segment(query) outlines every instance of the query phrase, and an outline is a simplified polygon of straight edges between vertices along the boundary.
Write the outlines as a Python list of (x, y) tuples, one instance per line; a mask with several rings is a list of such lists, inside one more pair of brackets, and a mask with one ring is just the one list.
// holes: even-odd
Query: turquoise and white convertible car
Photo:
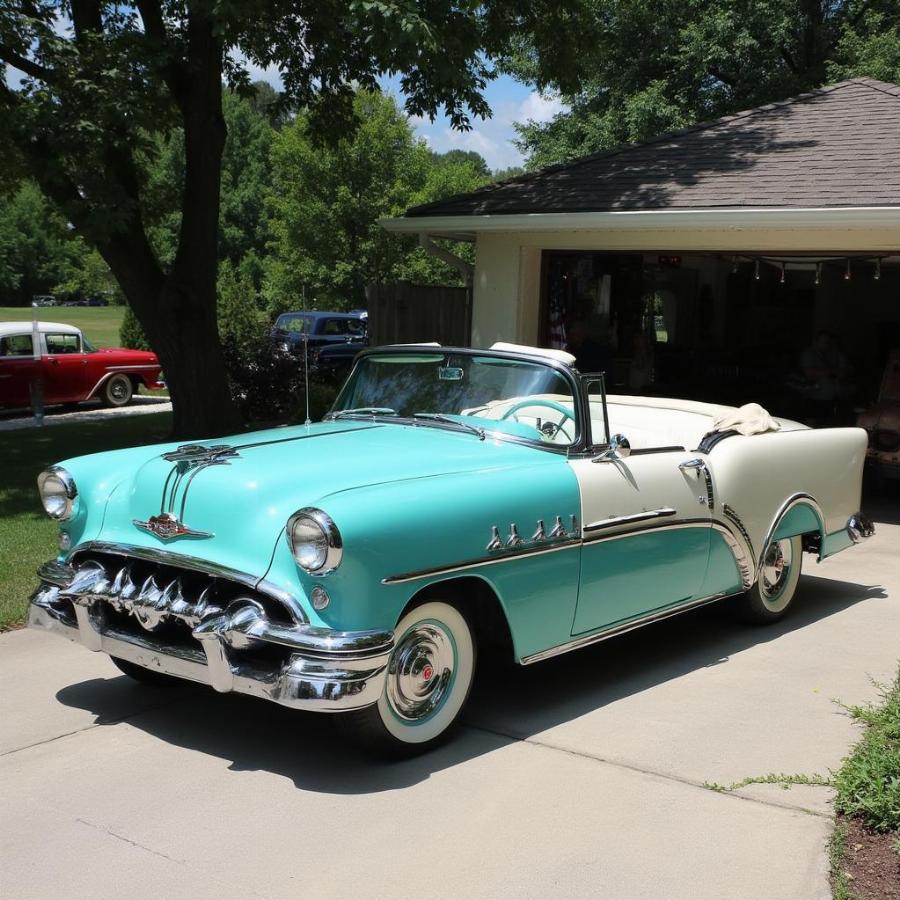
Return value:
[(42, 473), (38, 480), (43, 506), (60, 525), (58, 557), (41, 567), (29, 621), (108, 654), (122, 671), (138, 680), (162, 683), (184, 679), (302, 709), (333, 712), (343, 728), (380, 749), (407, 754), (432, 746), (458, 720), (475, 677), (477, 653), (506, 653), (525, 666), (725, 597), (752, 622), (774, 622), (786, 613), (796, 592), (804, 552), (823, 559), (871, 535), (873, 526), (858, 512), (867, 435), (858, 428), (811, 430), (795, 422), (771, 419), (760, 407), (731, 408), (676, 400), (605, 395), (602, 376), (580, 374), (566, 353), (508, 345), (479, 350), (422, 345), (376, 348), (363, 353), (325, 421), (194, 444), (141, 447), (71, 459)]

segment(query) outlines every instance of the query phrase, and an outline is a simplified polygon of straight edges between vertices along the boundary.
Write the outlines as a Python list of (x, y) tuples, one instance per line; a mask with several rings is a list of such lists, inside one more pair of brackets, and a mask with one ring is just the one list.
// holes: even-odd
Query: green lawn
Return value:
[[(0, 588), (0, 630), (20, 624), (24, 619), (28, 597), (36, 584), (35, 569), (39, 564), (55, 555), (57, 527), (44, 513), (37, 494), (36, 477), (42, 469), (57, 461), (78, 455), (168, 440), (171, 427), (171, 417), (168, 412), (115, 418), (105, 421), (0, 432)], [(69, 312), (85, 313), (109, 311), (75, 308)]]
[[(119, 330), (125, 311), (125, 306), (109, 306), (107, 307), (51, 307), (39, 308), (37, 312), (40, 320), (70, 324), (80, 328), (91, 343), (98, 347), (120, 347)], [(32, 321), (32, 309), (29, 307), (0, 307), (0, 321)]]

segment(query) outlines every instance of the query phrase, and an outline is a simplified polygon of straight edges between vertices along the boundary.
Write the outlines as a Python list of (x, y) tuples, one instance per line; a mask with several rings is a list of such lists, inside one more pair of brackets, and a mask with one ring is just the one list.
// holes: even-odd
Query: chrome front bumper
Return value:
[[(125, 568), (112, 577), (101, 564), (90, 560), (78, 568), (52, 561), (37, 570), (42, 583), (30, 600), (29, 626), (56, 632), (87, 647), (156, 671), (208, 685), (218, 691), (248, 694), (299, 709), (340, 712), (375, 704), (384, 689), (388, 662), (393, 646), (393, 633), (378, 631), (339, 632), (303, 624), (282, 625), (271, 621), (261, 604), (249, 596), (232, 599), (224, 609), (202, 596), (194, 600), (185, 598), (177, 581), (160, 590), (149, 578), (140, 588), (131, 581)], [(167, 620), (178, 620), (190, 629), (190, 640), (170, 644), (158, 632)], [(113, 622), (112, 612), (134, 616), (140, 628), (121, 628), (122, 617)]]

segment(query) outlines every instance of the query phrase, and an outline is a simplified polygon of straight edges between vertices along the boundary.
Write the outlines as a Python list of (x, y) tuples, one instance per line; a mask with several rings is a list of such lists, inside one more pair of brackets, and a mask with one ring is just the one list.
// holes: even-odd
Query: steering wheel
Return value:
[(567, 419), (575, 423), (573, 413), (561, 404), (554, 401), (535, 398), (520, 401), (513, 405), (499, 418), (502, 421), (512, 417), (514, 421), (519, 422), (519, 418), (515, 415), (520, 409), (539, 406), (548, 408), (563, 415), (558, 422), (549, 422), (545, 424), (553, 426), (555, 430), (551, 433), (544, 432), (542, 428), (538, 428), (544, 438), (553, 440), (560, 431), (571, 444), (573, 439), (562, 426)]

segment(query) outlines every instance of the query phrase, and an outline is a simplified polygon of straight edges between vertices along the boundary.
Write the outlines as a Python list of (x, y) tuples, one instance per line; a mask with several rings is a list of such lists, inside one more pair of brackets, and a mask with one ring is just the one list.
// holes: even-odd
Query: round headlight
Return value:
[(288, 522), (286, 531), (292, 554), (297, 564), (310, 574), (323, 575), (332, 571), (339, 565), (342, 554), (342, 545), (340, 533), (331, 518), (321, 510), (314, 508), (304, 508), (295, 513)]
[(70, 474), (63, 468), (54, 466), (38, 475), (38, 487), (42, 503), (46, 512), (51, 518), (62, 521), (70, 518), (77, 493), (76, 485)]

